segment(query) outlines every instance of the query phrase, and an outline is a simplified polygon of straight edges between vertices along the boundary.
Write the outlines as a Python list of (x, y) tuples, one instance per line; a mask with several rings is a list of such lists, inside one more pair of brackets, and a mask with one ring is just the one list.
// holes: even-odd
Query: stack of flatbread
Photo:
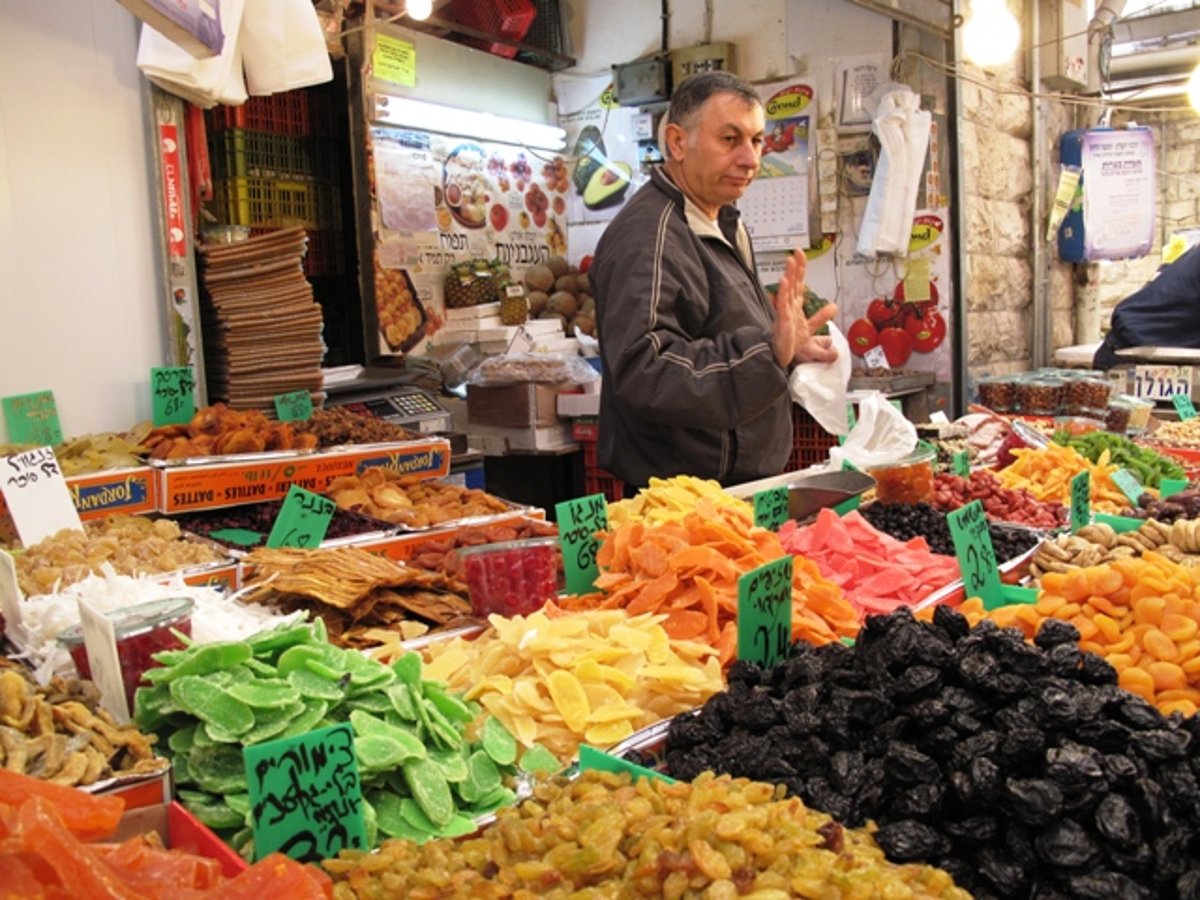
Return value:
[(209, 402), (220, 400), (238, 409), (273, 409), (274, 396), (301, 390), (309, 391), (316, 406), (323, 400), (321, 363), (326, 349), (322, 339), (323, 315), (302, 268), (308, 240), (302, 228), (273, 231), (241, 242), (201, 247), (203, 297), (202, 318)]

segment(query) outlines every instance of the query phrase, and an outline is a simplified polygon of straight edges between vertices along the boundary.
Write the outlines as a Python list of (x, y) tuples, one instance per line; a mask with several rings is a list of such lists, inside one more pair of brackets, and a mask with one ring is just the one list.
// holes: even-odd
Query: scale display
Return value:
[(425, 390), (413, 387), (402, 387), (372, 391), (367, 394), (350, 392), (331, 397), (326, 404), (341, 406), (358, 413), (372, 415), (423, 433), (448, 432), (452, 430), (452, 414)]

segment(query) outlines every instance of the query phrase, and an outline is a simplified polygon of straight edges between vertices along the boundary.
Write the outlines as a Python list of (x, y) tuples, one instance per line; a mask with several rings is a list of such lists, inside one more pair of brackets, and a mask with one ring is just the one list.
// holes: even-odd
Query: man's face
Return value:
[(760, 105), (746, 102), (741, 96), (728, 93), (720, 93), (713, 96), (703, 105), (686, 132), (677, 126), (669, 126), (669, 144), (674, 163), (673, 172), (685, 192), (704, 209), (713, 213), (722, 205), (734, 202), (741, 197), (758, 171), (763, 147), (764, 115)]

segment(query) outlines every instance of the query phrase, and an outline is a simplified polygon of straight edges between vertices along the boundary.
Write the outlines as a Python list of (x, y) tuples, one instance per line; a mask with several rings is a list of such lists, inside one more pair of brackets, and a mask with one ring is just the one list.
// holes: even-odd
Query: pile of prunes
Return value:
[(1102, 658), (1079, 650), (1077, 629), (1065, 621), (1047, 620), (1030, 645), (1019, 631), (984, 622), (972, 629), (962, 614), (938, 607), (932, 624), (919, 622), (907, 610), (868, 619), (855, 646), (796, 644), (788, 658), (769, 670), (741, 661), (730, 669), (728, 690), (711, 698), (696, 714), (678, 717), (670, 727), (665, 754), (668, 773), (687, 780), (707, 769), (776, 783), (850, 827), (873, 819), (880, 827), (875, 837), (891, 861), (924, 861), (949, 871), (959, 885), (980, 898), (1200, 898), (1200, 721), (1162, 715), (1153, 705), (1117, 687), (1116, 671)]
[[(926, 503), (908, 504), (885, 504), (876, 502), (861, 507), (860, 513), (876, 529), (900, 540), (905, 541), (918, 537), (925, 538), (932, 552), (943, 555), (955, 556), (955, 549), (945, 514)], [(997, 561), (1003, 562), (1020, 556), (1037, 545), (1041, 539), (1035, 531), (1018, 526), (990, 523), (989, 531)]]

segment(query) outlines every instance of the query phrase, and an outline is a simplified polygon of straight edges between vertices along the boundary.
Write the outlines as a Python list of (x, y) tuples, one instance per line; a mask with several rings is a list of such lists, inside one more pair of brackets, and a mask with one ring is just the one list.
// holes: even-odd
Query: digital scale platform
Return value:
[(362, 377), (345, 383), (326, 386), (327, 395), (326, 406), (341, 406), (361, 414), (372, 415), (423, 434), (452, 432), (452, 414), (428, 391), (393, 375), (388, 378), (373, 378), (365, 373)]

